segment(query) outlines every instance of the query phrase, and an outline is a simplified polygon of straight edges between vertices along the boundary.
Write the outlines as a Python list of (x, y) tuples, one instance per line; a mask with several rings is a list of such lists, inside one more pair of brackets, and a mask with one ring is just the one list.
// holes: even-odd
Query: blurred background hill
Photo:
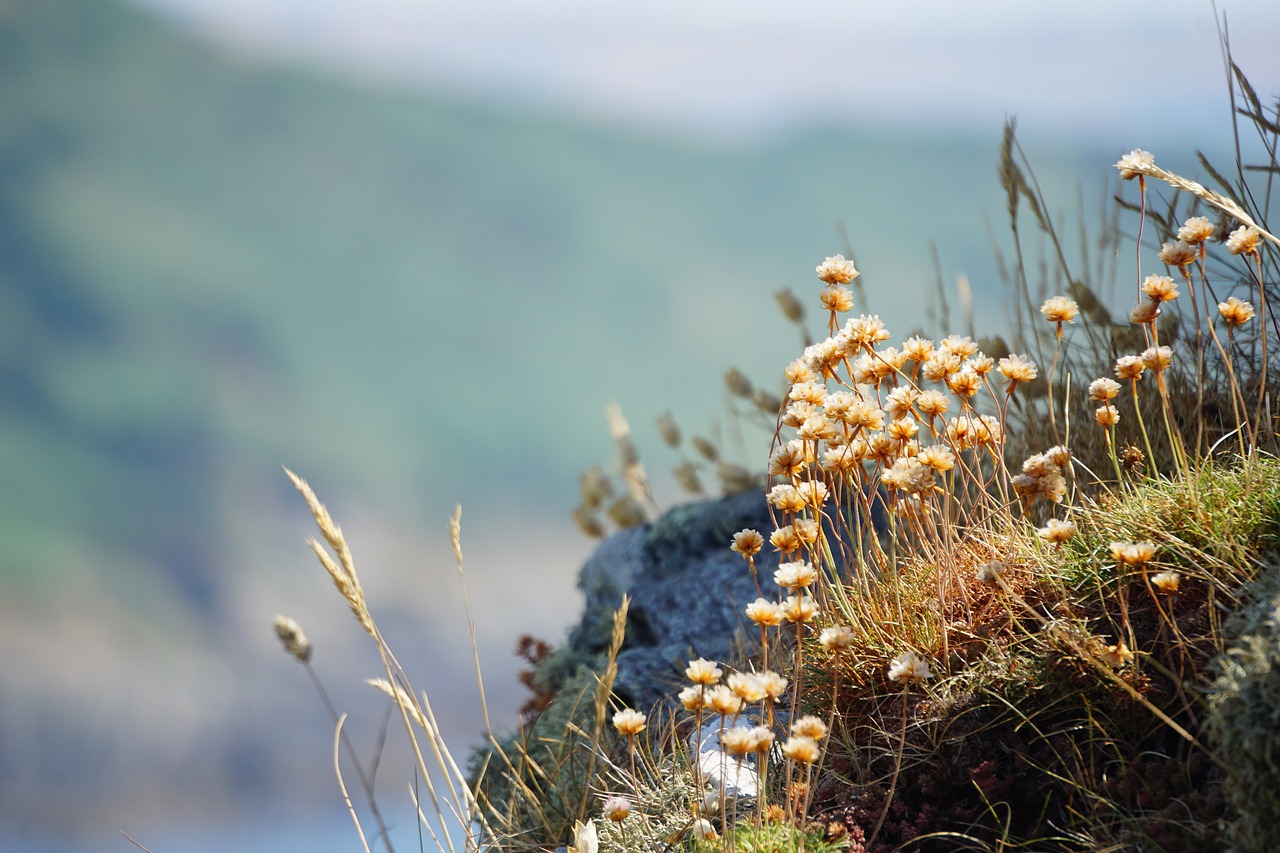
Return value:
[[(689, 431), (733, 435), (719, 376), (732, 365), (772, 388), (801, 342), (776, 317), (772, 294), (785, 286), (811, 296), (813, 266), (837, 250), (855, 253), (871, 305), (900, 337), (927, 327), (935, 281), (972, 280), (979, 332), (999, 331), (1005, 316), (990, 244), (1006, 231), (995, 170), (1001, 111), (965, 124), (952, 115), (794, 117), (776, 124), (650, 122), (548, 101), (489, 97), (471, 84), (449, 88), (409, 75), (316, 61), (316, 46), (286, 52), (201, 25), (190, 4), (109, 0), (0, 0), (0, 473), (0, 828), (0, 849), (112, 849), (119, 828), (199, 849), (175, 828), (263, 819), (285, 834), (306, 808), (341, 819), (327, 756), (330, 727), (303, 674), (275, 648), (269, 621), (280, 610), (299, 619), (318, 645), (316, 664), (355, 719), (353, 732), (372, 752), (383, 706), (358, 683), (375, 665), (303, 543), (309, 519), (279, 470), (284, 463), (308, 477), (348, 531), (380, 621), (424, 684), (447, 692), (437, 710), (460, 743), (476, 736), (475, 694), (445, 522), (461, 502), (468, 573), (495, 715), (509, 723), (520, 700), (511, 648), (523, 631), (557, 641), (578, 608), (573, 576), (590, 546), (569, 523), (579, 470), (611, 457), (602, 405), (619, 399), (663, 488), (653, 418), (670, 407)], [(1178, 125), (1135, 108), (1124, 134), (1107, 125), (1027, 128), (1027, 145), (1046, 195), (1075, 217), (1078, 191), (1095, 210), (1110, 163), (1130, 147), (1170, 145), (1169, 165), (1189, 164), (1193, 147), (1225, 148), (1225, 94), (1220, 126), (1188, 140)], [(768, 438), (747, 434), (740, 461), (756, 462)], [(259, 837), (239, 849), (288, 849)], [(1209, 12), (1201, 50), (1216, 51)]]

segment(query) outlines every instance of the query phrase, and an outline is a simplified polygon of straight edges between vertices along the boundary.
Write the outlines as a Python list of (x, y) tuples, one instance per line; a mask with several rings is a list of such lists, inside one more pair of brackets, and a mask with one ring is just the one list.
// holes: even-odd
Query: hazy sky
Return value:
[[(1006, 113), (1018, 113), (1026, 132), (1057, 132), (1195, 122), (1225, 112), (1225, 86), (1210, 0), (1078, 0), (1065, 4), (1031, 0), (969, 0), (962, 2), (796, 0), (788, 3), (753, 0), (329, 0), (140, 0), (187, 19), (209, 32), (258, 53), (300, 55), (382, 76), (425, 81), (440, 89), (565, 108), (595, 116), (661, 126), (727, 132), (783, 126), (795, 121), (926, 121), (961, 118), (985, 128), (997, 126)], [(1280, 3), (1270, 0), (1222, 0), (1217, 7), (1228, 15), (1236, 58), (1261, 92), (1280, 91)]]

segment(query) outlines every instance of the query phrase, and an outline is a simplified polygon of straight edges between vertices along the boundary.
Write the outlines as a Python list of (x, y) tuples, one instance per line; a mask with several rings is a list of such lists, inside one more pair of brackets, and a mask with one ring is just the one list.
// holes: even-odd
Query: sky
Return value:
[[(1071, 3), (977, 0), (963, 3), (724, 0), (618, 0), (606, 3), (579, 0), (138, 0), (252, 54), (299, 57), (380, 78), (425, 83), (438, 90), (532, 105), (549, 105), (582, 115), (669, 131), (735, 135), (775, 131), (809, 123), (974, 123), (987, 128), (1014, 112), (1031, 133), (1076, 133), (1095, 127), (1166, 125), (1199, 121), (1213, 104), (1226, 108), (1214, 8), (1209, 0), (1077, 0)], [(1280, 54), (1273, 47), (1280, 30), (1280, 4), (1270, 0), (1223, 0), (1234, 54), (1251, 79), (1265, 82), (1280, 79)]]

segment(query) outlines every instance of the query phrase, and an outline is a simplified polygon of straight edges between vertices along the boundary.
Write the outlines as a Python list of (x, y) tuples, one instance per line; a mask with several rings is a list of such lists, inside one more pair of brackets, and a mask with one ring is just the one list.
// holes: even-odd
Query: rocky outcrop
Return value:
[[(582, 620), (570, 632), (568, 647), (575, 657), (596, 657), (607, 652), (613, 616), (625, 592), (631, 596), (626, 638), (618, 659), (618, 674), (614, 689), (620, 699), (644, 710), (671, 698), (681, 685), (687, 660), (699, 656), (723, 662), (758, 646), (757, 632), (744, 615), (744, 607), (759, 595), (744, 558), (729, 549), (734, 532), (751, 527), (767, 535), (772, 526), (763, 492), (754, 490), (726, 497), (690, 503), (670, 510), (659, 521), (621, 531), (602, 542), (580, 572), (579, 585), (586, 599)], [(760, 582), (767, 594), (776, 590), (771, 579), (779, 558), (767, 549), (756, 557)]]

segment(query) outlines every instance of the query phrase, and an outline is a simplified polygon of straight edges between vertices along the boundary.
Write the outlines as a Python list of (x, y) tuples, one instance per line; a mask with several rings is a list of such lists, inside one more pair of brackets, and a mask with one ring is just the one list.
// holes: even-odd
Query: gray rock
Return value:
[[(753, 651), (758, 645), (757, 631), (744, 616), (744, 607), (759, 595), (744, 558), (729, 549), (734, 533), (749, 526), (767, 536), (772, 526), (763, 492), (754, 490), (727, 497), (691, 503), (673, 509), (654, 523), (622, 531), (603, 541), (582, 569), (578, 583), (586, 598), (583, 618), (570, 634), (569, 645), (576, 652), (595, 655), (608, 650), (613, 615), (625, 592), (631, 596), (626, 638), (619, 657), (615, 691), (623, 701), (643, 710), (671, 700), (683, 684), (683, 670), (691, 658), (702, 657), (723, 662), (736, 650)], [(779, 558), (767, 549), (756, 557), (761, 586), (770, 597), (777, 591), (771, 579)]]

